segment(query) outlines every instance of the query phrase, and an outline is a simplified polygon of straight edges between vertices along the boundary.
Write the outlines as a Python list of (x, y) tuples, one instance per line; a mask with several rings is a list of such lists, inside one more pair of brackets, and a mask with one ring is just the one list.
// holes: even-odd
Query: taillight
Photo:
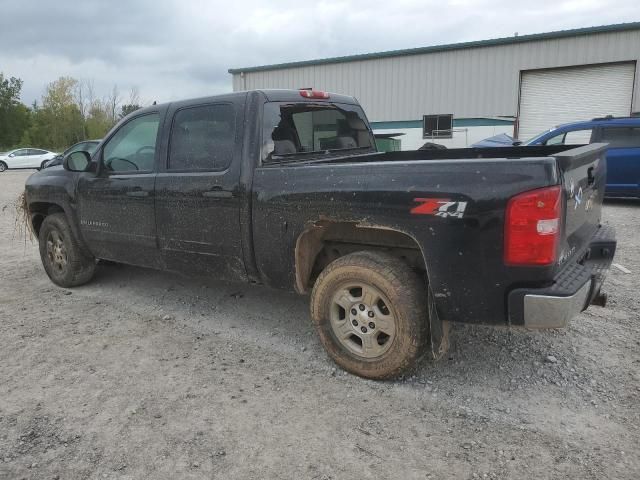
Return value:
[(302, 97), (316, 99), (327, 99), (329, 98), (329, 94), (328, 92), (318, 91), (310, 89), (301, 89), (299, 92)]
[(559, 241), (562, 213), (562, 190), (560, 186), (553, 186), (525, 192), (512, 197), (507, 204), (505, 220), (504, 260), (507, 265), (550, 265), (556, 261)]

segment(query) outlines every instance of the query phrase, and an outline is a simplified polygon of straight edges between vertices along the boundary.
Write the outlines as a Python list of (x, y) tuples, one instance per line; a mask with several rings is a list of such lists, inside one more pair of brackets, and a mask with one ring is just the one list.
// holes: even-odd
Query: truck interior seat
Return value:
[(336, 147), (335, 148), (343, 149), (352, 148), (357, 148), (358, 145), (356, 141), (353, 137), (349, 136), (339, 136), (335, 138), (335, 143)]
[(369, 146), (371, 142), (370, 138), (370, 134), (366, 124), (360, 117), (356, 116), (348, 116), (348, 125), (351, 130), (355, 133), (355, 137), (357, 141), (357, 146)]
[(295, 140), (296, 140), (296, 134), (290, 127), (279, 125), (272, 131), (272, 138), (274, 142), (274, 154), (287, 154), (296, 153), (297, 151)]

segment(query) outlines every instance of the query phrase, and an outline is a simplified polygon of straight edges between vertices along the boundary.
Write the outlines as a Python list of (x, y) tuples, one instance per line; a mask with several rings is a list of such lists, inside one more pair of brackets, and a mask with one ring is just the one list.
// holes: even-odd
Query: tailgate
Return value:
[(606, 182), (606, 144), (595, 143), (562, 152), (554, 155), (557, 160), (562, 184), (564, 188), (566, 203), (564, 227), (559, 250), (558, 267), (577, 254), (582, 254), (600, 225), (601, 210)]

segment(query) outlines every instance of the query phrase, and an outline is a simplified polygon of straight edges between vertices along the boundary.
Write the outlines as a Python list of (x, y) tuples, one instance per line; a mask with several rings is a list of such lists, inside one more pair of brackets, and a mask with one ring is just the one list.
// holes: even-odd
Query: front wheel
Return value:
[(7, 164), (5, 162), (1, 161), (0, 162), (0, 172), (3, 172), (7, 170), (8, 168)]
[(335, 362), (347, 371), (366, 378), (381, 379), (396, 377), (412, 368), (423, 353), (428, 341), (427, 288), (423, 281), (406, 265), (397, 258), (383, 253), (364, 251), (344, 256), (329, 264), (318, 277), (311, 295), (311, 315), (323, 346)]
[(63, 287), (71, 287), (80, 285), (89, 281), (93, 276), (96, 264), (95, 259), (84, 254), (77, 243), (65, 216), (63, 213), (56, 213), (47, 216), (42, 223), (39, 233), (39, 249), (42, 262), (46, 272), (52, 281), (56, 284)]

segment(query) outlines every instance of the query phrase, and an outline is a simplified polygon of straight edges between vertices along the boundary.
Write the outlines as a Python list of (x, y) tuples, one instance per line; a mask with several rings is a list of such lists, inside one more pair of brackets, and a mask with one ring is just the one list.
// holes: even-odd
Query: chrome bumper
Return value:
[(587, 308), (587, 301), (591, 292), (591, 288), (592, 280), (589, 280), (574, 294), (570, 296), (555, 296), (528, 294), (524, 296), (524, 326), (528, 328), (562, 328), (567, 327), (571, 319), (579, 313)]

